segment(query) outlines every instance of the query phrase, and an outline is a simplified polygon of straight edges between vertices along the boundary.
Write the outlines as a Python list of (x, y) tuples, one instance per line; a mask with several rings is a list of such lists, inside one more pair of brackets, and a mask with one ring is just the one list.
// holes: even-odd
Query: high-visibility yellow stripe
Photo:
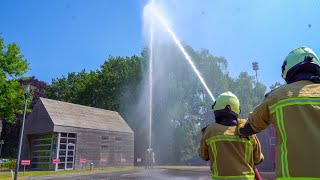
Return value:
[(213, 179), (217, 179), (215, 178), (222, 179), (228, 178), (239, 179), (251, 179), (251, 177), (254, 177), (254, 171), (252, 167), (250, 166), (249, 165), (250, 171), (250, 175), (238, 176), (219, 176), (218, 173), (217, 154), (217, 150), (216, 143), (220, 141), (240, 142), (245, 144), (245, 159), (248, 164), (250, 164), (252, 152), (252, 145), (253, 141), (251, 138), (247, 139), (232, 135), (216, 135), (218, 136), (214, 136), (206, 140), (206, 143), (211, 147), (213, 155), (214, 155), (212, 166), (213, 168), (213, 176), (212, 174)]
[(270, 106), (269, 105), (269, 109), (271, 109), (280, 104), (286, 103), (288, 101), (302, 100), (307, 101), (311, 101), (315, 100), (316, 101), (320, 101), (320, 98), (318, 97), (295, 97), (293, 98), (288, 98), (280, 100), (276, 103)]
[(270, 106), (269, 107), (270, 114), (273, 114), (276, 110), (277, 108), (281, 108), (286, 106), (295, 105), (300, 105), (315, 104), (320, 105), (320, 98), (313, 98), (300, 97), (296, 98), (289, 98), (281, 100), (274, 104)]
[(207, 144), (212, 141), (219, 141), (223, 140), (230, 141), (245, 142), (251, 141), (251, 142), (253, 141), (250, 137), (249, 140), (245, 138), (239, 138), (239, 136), (229, 135), (216, 135), (218, 136), (214, 136), (206, 140)]
[(214, 160), (214, 175), (217, 176), (218, 176), (218, 172), (217, 157), (217, 151), (216, 144), (215, 143), (211, 143), (213, 144)]
[(245, 143), (245, 159), (247, 163), (248, 161), (248, 164), (250, 160), (249, 153), (249, 149), (251, 148), (247, 147), (251, 145), (251, 143)]
[(283, 114), (283, 110), (281, 107), (280, 112), (280, 118), (281, 126), (283, 127), (284, 137), (283, 141), (284, 147), (284, 162), (285, 160), (284, 164), (285, 168), (284, 168), (289, 178), (290, 176), (289, 169), (288, 156), (287, 143), (287, 139), (285, 127), (284, 122)]
[(223, 179), (227, 179), (242, 180), (254, 180), (255, 176), (256, 175), (245, 175), (241, 176), (212, 176), (212, 179), (216, 180)]
[[(249, 142), (245, 144), (247, 144), (246, 150), (247, 148), (246, 152), (248, 153), (247, 158), (247, 163), (250, 164), (251, 162), (253, 149), (252, 142), (251, 141), (247, 141)], [(251, 173), (249, 174), (254, 174), (254, 172), (253, 167), (252, 169), (250, 165), (250, 171)]]
[(283, 119), (282, 109), (278, 109), (276, 112), (276, 116), (278, 127), (281, 137), (282, 141), (281, 146), (281, 154), (280, 158), (281, 160), (281, 164), (282, 176), (285, 177), (290, 177), (288, 167), (287, 159), (287, 155), (286, 138), (287, 140), (286, 136)]

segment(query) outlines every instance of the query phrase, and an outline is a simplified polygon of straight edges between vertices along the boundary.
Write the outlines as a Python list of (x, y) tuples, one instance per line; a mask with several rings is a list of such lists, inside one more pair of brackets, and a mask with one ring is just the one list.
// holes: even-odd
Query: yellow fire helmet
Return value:
[(239, 100), (236, 95), (235, 96), (232, 92), (228, 91), (221, 94), (217, 97), (215, 102), (212, 108), (214, 111), (227, 109), (230, 108), (231, 108), (231, 112), (232, 111), (238, 115), (239, 113), (240, 115), (240, 104)]
[(304, 71), (314, 71), (315, 67), (320, 67), (320, 63), (318, 58), (316, 54), (315, 54), (313, 50), (307, 47), (300, 47), (291, 51), (284, 60), (283, 62), (282, 69), (282, 76), (286, 81), (293, 75), (299, 71), (303, 70)]

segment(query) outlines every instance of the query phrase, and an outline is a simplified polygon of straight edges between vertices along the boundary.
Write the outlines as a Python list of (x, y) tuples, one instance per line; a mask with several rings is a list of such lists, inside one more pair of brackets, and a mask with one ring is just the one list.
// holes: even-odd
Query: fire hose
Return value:
[(253, 169), (254, 169), (255, 177), (256, 180), (262, 180), (262, 178), (257, 168), (254, 166)]

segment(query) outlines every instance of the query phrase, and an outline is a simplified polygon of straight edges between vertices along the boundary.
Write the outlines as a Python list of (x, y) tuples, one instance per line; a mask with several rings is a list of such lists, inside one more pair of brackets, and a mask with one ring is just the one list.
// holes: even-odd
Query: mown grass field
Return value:
[[(90, 171), (89, 169), (79, 170), (64, 170), (55, 172), (53, 171), (26, 171), (23, 176), (23, 172), (19, 172), (18, 176), (20, 180), (21, 179), (24, 179), (24, 177), (38, 176), (43, 176), (59, 174), (72, 174), (91, 173), (97, 172), (114, 171), (126, 171), (138, 169), (135, 167), (108, 167), (106, 168), (97, 168), (93, 170)], [(4, 173), (0, 173), (0, 179), (3, 180), (12, 180), (12, 176), (11, 172), (2, 172)]]

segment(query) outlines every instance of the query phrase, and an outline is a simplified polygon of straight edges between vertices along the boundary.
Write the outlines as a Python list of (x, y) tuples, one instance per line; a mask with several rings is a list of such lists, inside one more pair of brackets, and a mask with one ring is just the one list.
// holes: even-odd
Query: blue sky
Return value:
[[(49, 0), (24, 0), (20, 1), (2, 0), (0, 4), (0, 31), (6, 43), (17, 42), (20, 46), (22, 52), (30, 63), (31, 70), (28, 74), (50, 83), (52, 78), (56, 78), (71, 72), (77, 72), (83, 69), (90, 70), (96, 70), (110, 55), (117, 56), (130, 56), (134, 54), (140, 55), (141, 50), (144, 46), (142, 14), (146, 0), (94, 0), (90, 1), (78, 0), (63, 0), (59, 1)], [(282, 82), (280, 75), (280, 69), (283, 59), (293, 48), (303, 45), (310, 46), (316, 53), (320, 54), (320, 28), (319, 13), (320, 1), (314, 0), (297, 1), (293, 0), (271, 0), (267, 1), (257, 0), (236, 1), (230, 0), (161, 0), (158, 5), (164, 10), (165, 16), (169, 17), (171, 25), (180, 39), (196, 49), (207, 48), (213, 55), (225, 57), (229, 62), (229, 72), (234, 77), (242, 71), (247, 71), (253, 75), (254, 73), (251, 69), (251, 62), (256, 61), (260, 62), (259, 79), (268, 86), (277, 81)]]

